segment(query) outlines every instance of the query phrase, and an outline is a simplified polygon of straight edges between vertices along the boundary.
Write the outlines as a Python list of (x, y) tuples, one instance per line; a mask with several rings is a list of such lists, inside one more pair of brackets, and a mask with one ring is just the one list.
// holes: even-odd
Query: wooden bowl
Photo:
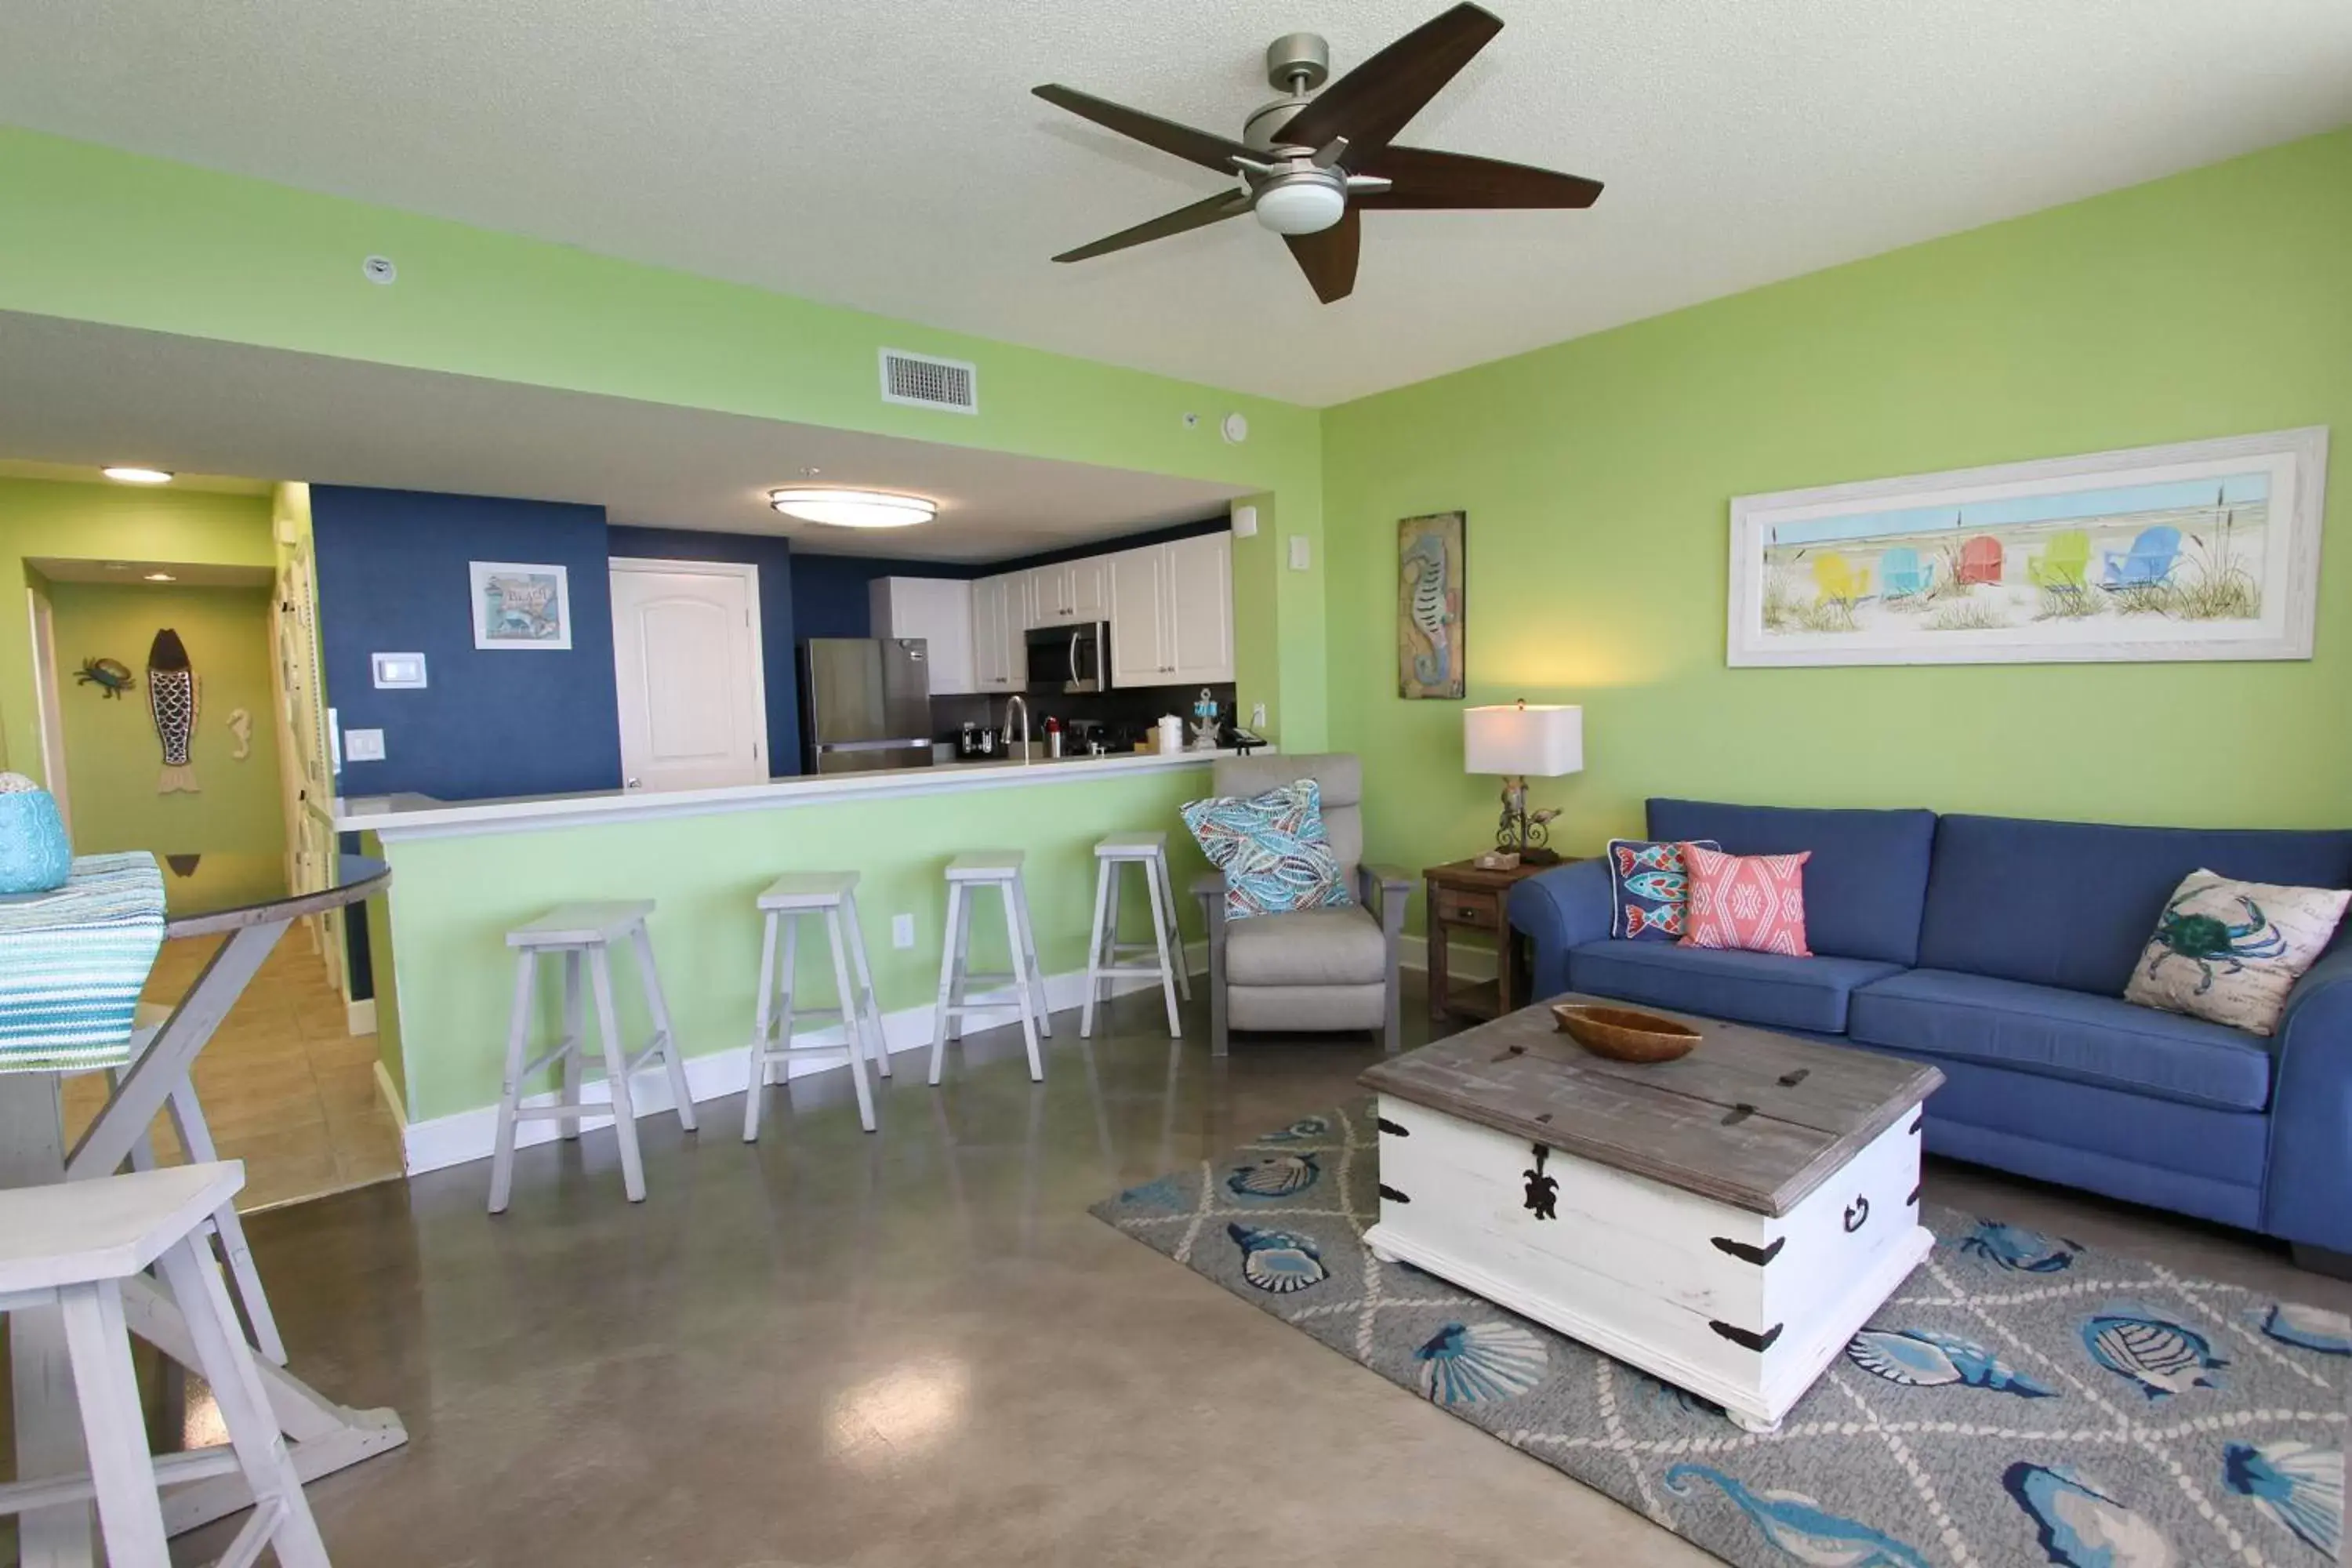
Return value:
[(1562, 1003), (1551, 1006), (1559, 1027), (1592, 1053), (1611, 1059), (1638, 1063), (1658, 1063), (1677, 1059), (1691, 1051), (1703, 1037), (1696, 1029), (1666, 1017), (1618, 1007)]

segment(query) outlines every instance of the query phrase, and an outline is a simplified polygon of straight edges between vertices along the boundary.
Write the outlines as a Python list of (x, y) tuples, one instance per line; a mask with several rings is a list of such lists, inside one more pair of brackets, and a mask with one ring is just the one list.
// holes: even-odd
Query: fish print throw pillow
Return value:
[[(1623, 940), (1675, 941), (1685, 933), (1688, 897), (1685, 858), (1682, 842), (1612, 839), (1606, 845), (1612, 888), (1612, 937)], [(1721, 847), (1715, 840), (1696, 841), (1711, 851)]]
[(1696, 843), (1685, 845), (1690, 895), (1687, 932), (1680, 939), (1682, 946), (1764, 952), (1796, 957), (1812, 956), (1807, 944), (1802, 872), (1811, 851), (1788, 855), (1744, 857), (1724, 854)]
[(1211, 863), (1226, 875), (1226, 915), (1229, 920), (1352, 903), (1339, 860), (1329, 844), (1320, 815), (1318, 784), (1304, 778), (1253, 797), (1217, 797), (1189, 803), (1181, 808), (1183, 820)]
[(2199, 1017), (2267, 1037), (2274, 1032), (2293, 984), (2322, 955), (2352, 899), (2352, 892), (2240, 881), (2201, 868), (2183, 879), (2166, 906), (2124, 994), (2127, 1002)]

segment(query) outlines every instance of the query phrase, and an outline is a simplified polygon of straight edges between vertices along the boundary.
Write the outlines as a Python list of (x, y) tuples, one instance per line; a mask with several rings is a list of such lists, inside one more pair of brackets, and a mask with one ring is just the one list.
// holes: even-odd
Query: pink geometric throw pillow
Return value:
[(1739, 857), (1695, 844), (1685, 845), (1689, 892), (1688, 930), (1680, 946), (1766, 952), (1798, 957), (1811, 956), (1806, 942), (1802, 869), (1811, 852), (1776, 856)]

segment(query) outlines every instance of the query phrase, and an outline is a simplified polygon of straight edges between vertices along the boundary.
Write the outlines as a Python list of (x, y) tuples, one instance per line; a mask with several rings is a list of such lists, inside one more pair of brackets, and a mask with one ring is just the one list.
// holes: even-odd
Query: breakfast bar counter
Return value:
[[(698, 1100), (740, 1093), (745, 1084), (759, 978), (759, 891), (784, 872), (853, 871), (887, 1038), (894, 1051), (929, 1046), (946, 907), (945, 864), (958, 854), (1018, 848), (1050, 1007), (1080, 1004), (1096, 880), (1095, 843), (1111, 833), (1166, 832), (1175, 886), (1207, 868), (1178, 815), (1182, 803), (1209, 795), (1215, 752), (1003, 761), (781, 779), (757, 784), (672, 792), (618, 791), (460, 803), (398, 795), (337, 801), (333, 826), (392, 865), (390, 891), (369, 901), (366, 917), (384, 1083), (398, 1100), (411, 1172), (488, 1157), (492, 1149), (512, 979), (503, 933), (566, 901), (652, 900), (650, 923), (691, 1094)], [(989, 921), (974, 936), (974, 968), (1007, 969), (1001, 930)], [(618, 1002), (631, 1038), (648, 1032), (644, 1002), (625, 974)], [(649, 1079), (639, 1103), (650, 1112), (667, 1101)], [(1129, 917), (1149, 930), (1150, 915), (1139, 889)], [(810, 1005), (830, 1002), (830, 984), (814, 978)], [(526, 1142), (554, 1125), (526, 1122)]]
[(887, 770), (778, 778), (757, 784), (682, 791), (612, 790), (452, 802), (415, 794), (338, 798), (333, 810), (336, 831), (377, 834), (387, 843), (425, 837), (681, 816), (751, 811), (852, 800), (890, 799), (1054, 784), (1090, 784), (1135, 774), (1203, 768), (1218, 758), (1242, 753), (1227, 750), (954, 762)]

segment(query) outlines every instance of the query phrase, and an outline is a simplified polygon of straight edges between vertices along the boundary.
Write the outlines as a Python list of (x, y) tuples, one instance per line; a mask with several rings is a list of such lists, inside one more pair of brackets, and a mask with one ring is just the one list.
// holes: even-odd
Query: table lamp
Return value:
[(1465, 772), (1504, 775), (1503, 808), (1496, 837), (1497, 848), (1517, 853), (1524, 864), (1556, 864), (1559, 855), (1547, 846), (1547, 823), (1557, 815), (1556, 807), (1530, 815), (1527, 808), (1527, 779), (1531, 776), (1556, 776), (1582, 771), (1581, 707), (1573, 705), (1531, 705), (1522, 700), (1512, 705), (1471, 707), (1465, 710)]

